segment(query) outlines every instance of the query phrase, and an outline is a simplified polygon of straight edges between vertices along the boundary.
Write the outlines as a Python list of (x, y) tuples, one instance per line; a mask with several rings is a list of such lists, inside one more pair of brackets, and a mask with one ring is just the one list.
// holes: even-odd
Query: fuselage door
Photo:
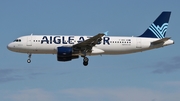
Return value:
[(141, 38), (137, 38), (136, 41), (136, 48), (142, 48), (141, 43)]
[(31, 36), (27, 36), (27, 41), (26, 45), (28, 46), (32, 46), (32, 34)]

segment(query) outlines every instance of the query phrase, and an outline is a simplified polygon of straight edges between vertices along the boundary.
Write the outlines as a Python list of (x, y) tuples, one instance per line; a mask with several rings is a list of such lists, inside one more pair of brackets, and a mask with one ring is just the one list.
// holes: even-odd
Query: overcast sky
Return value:
[[(35, 0), (1, 0), (0, 5), (0, 30), (1, 40), (0, 44), (1, 48), (0, 57), (0, 101), (179, 101), (180, 97), (180, 40), (179, 42), (180, 34), (179, 28), (180, 18), (180, 4), (179, 0), (116, 0)], [(169, 46), (158, 49), (137, 53), (125, 55), (107, 56), (106, 55), (89, 57), (90, 61), (88, 66), (84, 67), (82, 63), (82, 58), (77, 59), (69, 62), (58, 62), (55, 55), (32, 55), (32, 61), (29, 65), (26, 61), (28, 58), (28, 54), (15, 53), (8, 50), (6, 46), (16, 38), (24, 35), (37, 34), (41, 35), (45, 34), (54, 35), (88, 35), (93, 36), (100, 32), (109, 31), (108, 35), (115, 36), (137, 36), (143, 33), (162, 11), (172, 11), (168, 29), (166, 35), (175, 41), (174, 45)]]

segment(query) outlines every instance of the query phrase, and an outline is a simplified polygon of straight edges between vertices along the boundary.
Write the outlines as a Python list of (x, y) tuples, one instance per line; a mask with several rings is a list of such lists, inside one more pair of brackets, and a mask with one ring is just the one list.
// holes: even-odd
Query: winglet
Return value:
[(103, 33), (106, 35), (107, 36), (109, 31), (107, 31)]

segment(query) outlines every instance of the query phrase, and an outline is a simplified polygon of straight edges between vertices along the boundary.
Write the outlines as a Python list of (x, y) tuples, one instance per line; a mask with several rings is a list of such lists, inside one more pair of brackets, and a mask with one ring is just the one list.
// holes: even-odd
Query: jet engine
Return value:
[(73, 48), (71, 47), (57, 47), (57, 60), (60, 61), (71, 61), (73, 59), (79, 58), (79, 56), (73, 56)]

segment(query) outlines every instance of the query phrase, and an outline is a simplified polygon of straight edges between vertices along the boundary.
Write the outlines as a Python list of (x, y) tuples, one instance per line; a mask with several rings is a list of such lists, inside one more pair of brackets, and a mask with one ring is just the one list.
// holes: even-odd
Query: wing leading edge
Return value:
[(82, 51), (88, 52), (92, 51), (92, 47), (93, 47), (101, 41), (103, 36), (106, 35), (104, 33), (100, 33), (84, 41), (77, 44), (73, 45), (73, 49), (78, 50), (82, 52), (84, 52)]

